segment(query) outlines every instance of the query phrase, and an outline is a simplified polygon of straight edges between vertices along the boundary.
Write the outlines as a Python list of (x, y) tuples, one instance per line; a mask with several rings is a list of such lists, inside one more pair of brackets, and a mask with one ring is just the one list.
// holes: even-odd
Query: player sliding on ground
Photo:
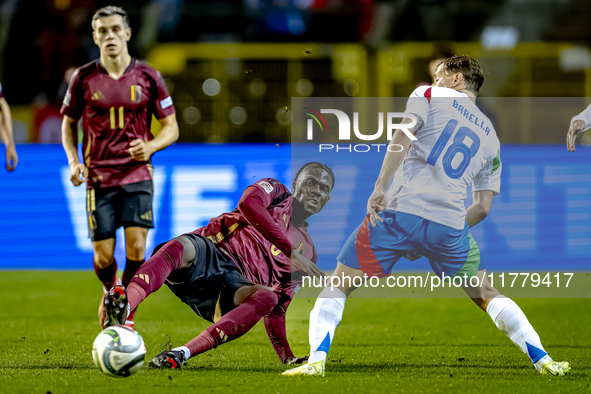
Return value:
[(295, 358), (286, 339), (285, 314), (304, 274), (323, 277), (323, 273), (315, 265), (317, 254), (307, 230), (307, 219), (322, 210), (329, 199), (334, 183), (334, 175), (328, 167), (319, 163), (308, 163), (298, 171), (293, 184), (293, 195), (278, 181), (268, 178), (259, 181), (245, 190), (236, 209), (211, 220), (208, 225), (158, 246), (152, 256), (137, 272), (126, 290), (122, 285), (114, 286), (104, 298), (104, 327), (124, 322), (127, 313), (134, 310), (143, 300), (166, 283), (175, 295), (192, 308), (196, 314), (214, 324), (184, 346), (160, 353), (152, 361), (152, 366), (159, 368), (178, 368), (188, 359), (246, 334), (262, 317), (269, 338), (281, 362), (288, 364), (305, 362), (307, 357)]
[[(516, 303), (500, 294), (488, 281), (478, 247), (468, 229), (487, 217), (494, 195), (499, 194), (501, 166), (499, 142), (492, 125), (475, 104), (475, 98), (484, 80), (483, 73), (477, 61), (468, 57), (453, 57), (447, 59), (438, 67), (434, 84), (417, 88), (411, 95), (405, 112), (414, 114), (418, 119), (412, 130), (417, 139), (409, 150), (410, 140), (400, 129), (395, 132), (391, 144), (400, 144), (408, 154), (404, 163), (404, 181), (386, 190), (395, 173), (405, 158), (404, 154), (387, 152), (374, 190), (368, 202), (366, 219), (349, 238), (338, 257), (337, 267), (333, 275), (339, 277), (388, 276), (394, 264), (410, 251), (428, 257), (435, 274), (471, 278), (476, 275), (483, 286), (475, 288), (469, 286), (464, 289), (477, 305), (489, 314), (495, 324), (503, 332), (530, 357), (537, 370), (543, 374), (563, 375), (571, 369), (568, 362), (554, 362), (544, 349), (538, 335)], [(345, 279), (340, 287), (325, 288), (319, 296), (310, 316), (309, 337), (311, 352), (308, 364), (286, 371), (283, 375), (324, 375), (326, 358), (337, 327), (341, 320), (346, 299), (354, 289)], [(472, 184), (474, 203), (466, 210), (463, 204), (467, 187)]]

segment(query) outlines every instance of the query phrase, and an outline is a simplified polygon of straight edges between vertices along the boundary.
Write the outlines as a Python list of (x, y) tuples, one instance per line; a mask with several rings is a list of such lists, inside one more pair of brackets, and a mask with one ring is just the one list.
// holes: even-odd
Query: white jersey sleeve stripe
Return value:
[(421, 118), (422, 120), (423, 124), (427, 123), (431, 98), (431, 86), (421, 86), (413, 91), (407, 102), (405, 113), (411, 113)]

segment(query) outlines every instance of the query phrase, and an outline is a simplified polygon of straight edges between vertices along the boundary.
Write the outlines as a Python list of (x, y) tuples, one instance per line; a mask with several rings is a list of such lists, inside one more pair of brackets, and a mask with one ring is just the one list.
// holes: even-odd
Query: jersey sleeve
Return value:
[(82, 116), (85, 104), (83, 84), (80, 75), (79, 68), (72, 75), (68, 88), (64, 97), (60, 113), (76, 120), (78, 120)]
[(578, 115), (572, 118), (571, 123), (577, 120), (581, 120), (581, 121), (585, 122), (586, 128), (588, 128), (591, 124), (591, 105), (590, 105)]
[(411, 113), (421, 118), (424, 124), (426, 124), (429, 112), (429, 106), (431, 99), (432, 86), (419, 86), (412, 92), (407, 102), (405, 113)]
[(158, 119), (163, 119), (175, 113), (175, 111), (172, 100), (165, 82), (160, 73), (153, 69), (149, 68), (149, 73), (153, 81), (154, 85), (152, 88), (152, 106), (154, 115)]
[(285, 186), (275, 179), (265, 178), (246, 188), (238, 204), (238, 208), (246, 220), (287, 256), (291, 254), (292, 245), (285, 231), (285, 226), (275, 222), (267, 210), (271, 205), (275, 205), (289, 197), (291, 195)]
[(0, 84), (0, 98), (4, 97), (3, 90), (1, 83)]
[(484, 168), (475, 176), (473, 183), (472, 191), (484, 191), (488, 190), (493, 191), (494, 195), (498, 195), (500, 192), (501, 178), (502, 166), (500, 156), (500, 149), (499, 147), (497, 154), (494, 158), (488, 160)]

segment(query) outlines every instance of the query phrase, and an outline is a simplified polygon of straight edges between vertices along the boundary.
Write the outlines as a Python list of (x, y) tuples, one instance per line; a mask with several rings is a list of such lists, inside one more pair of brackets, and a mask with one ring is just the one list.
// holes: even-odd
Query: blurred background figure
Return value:
[(428, 65), (430, 74), (433, 82), (434, 82), (434, 76), (438, 66), (446, 59), (451, 57), (455, 55), (463, 55), (461, 54), (454, 53), (453, 48), (451, 44), (446, 42), (435, 42), (434, 45), (434, 50)]
[(6, 170), (10, 172), (15, 170), (18, 164), (18, 157), (17, 155), (13, 137), (12, 118), (10, 108), (3, 94), (1, 83), (0, 85), (0, 136), (5, 144)]

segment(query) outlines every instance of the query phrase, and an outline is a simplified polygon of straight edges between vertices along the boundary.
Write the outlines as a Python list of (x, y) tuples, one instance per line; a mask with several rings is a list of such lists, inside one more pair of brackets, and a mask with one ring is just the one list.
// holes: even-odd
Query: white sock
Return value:
[(178, 347), (171, 350), (177, 351), (181, 351), (184, 352), (185, 356), (185, 360), (189, 360), (191, 354), (189, 348), (182, 346), (183, 347)]
[(335, 331), (341, 320), (345, 306), (346, 296), (341, 290), (337, 289), (325, 288), (320, 294), (310, 315), (309, 340), (311, 349), (308, 363), (312, 363), (320, 360), (325, 361), (331, 344), (333, 340)]
[(541, 370), (541, 365), (552, 360), (547, 354), (542, 345), (539, 336), (517, 304), (509, 298), (500, 295), (492, 299), (487, 306), (487, 312), (500, 330), (504, 333), (526, 354), (530, 357), (538, 370)]

